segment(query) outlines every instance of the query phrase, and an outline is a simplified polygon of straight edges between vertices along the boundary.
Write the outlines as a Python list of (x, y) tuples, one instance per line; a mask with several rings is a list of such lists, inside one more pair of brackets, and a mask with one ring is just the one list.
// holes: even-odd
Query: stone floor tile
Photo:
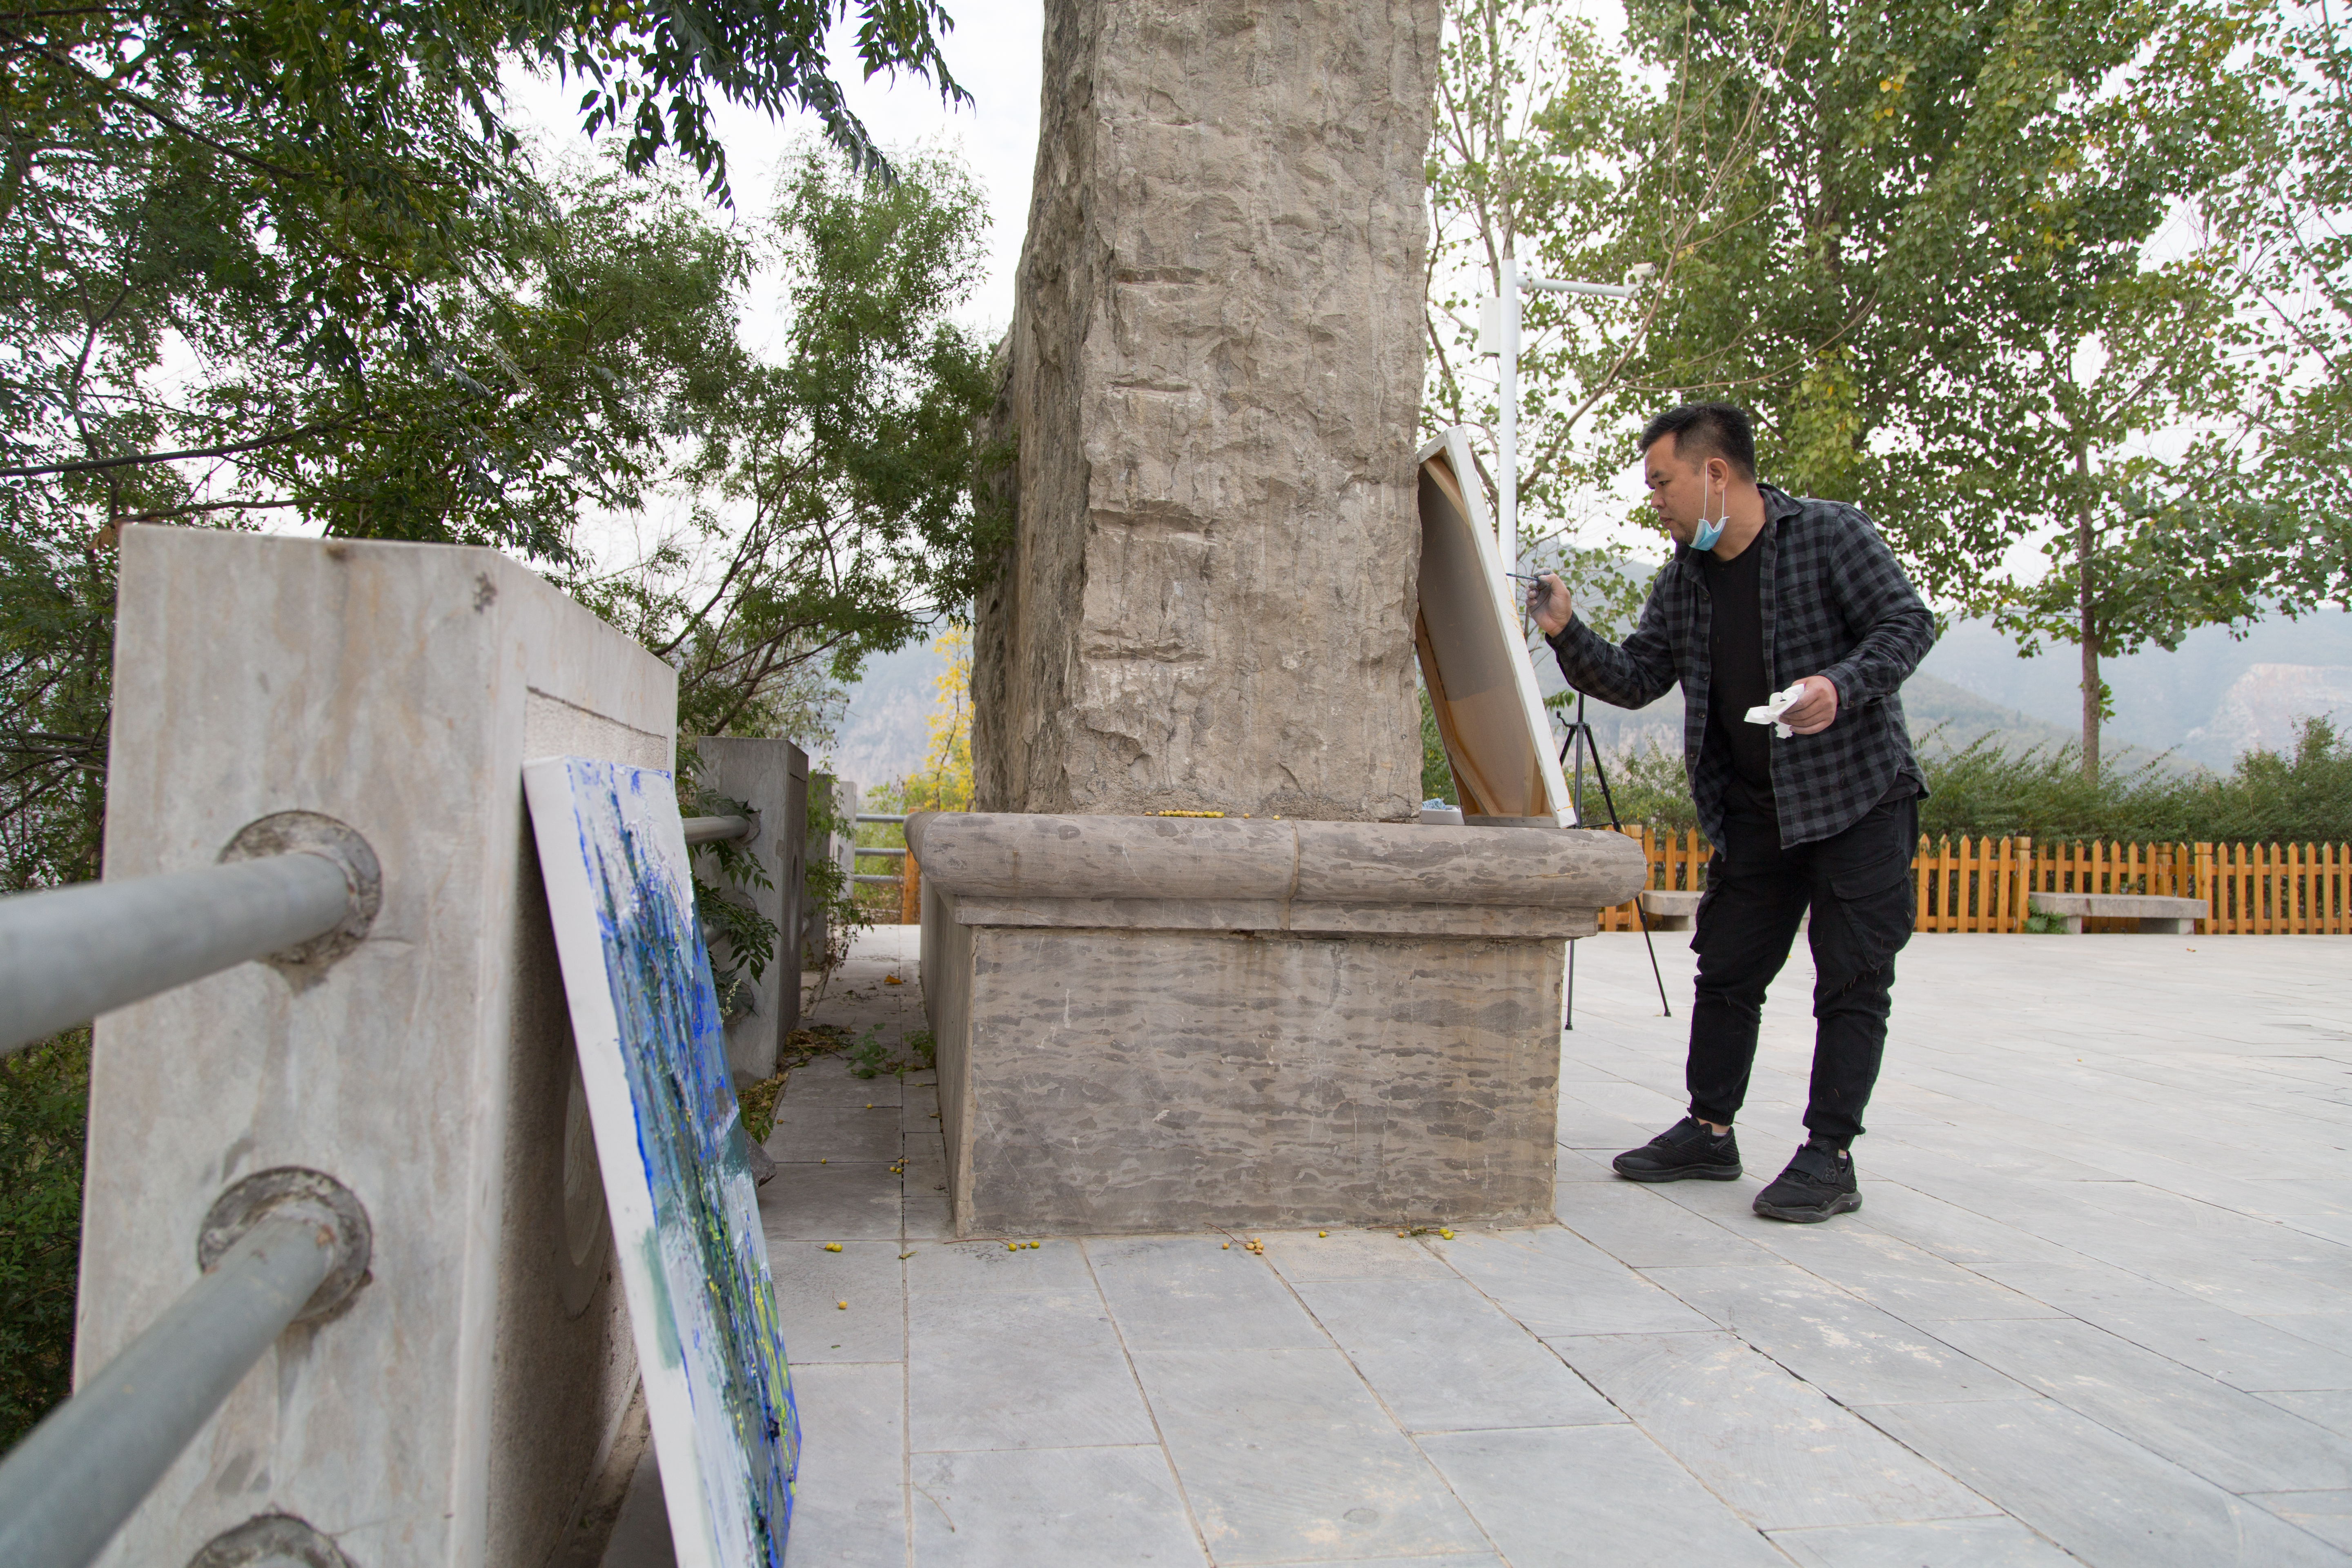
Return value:
[(2347, 1556), (2255, 1505), (2241, 1500), (2090, 1419), (2046, 1399), (1874, 1406), (1862, 1412), (1865, 1418), (2077, 1557), (2105, 1568), (2343, 1568)]
[(677, 1561), (663, 1496), (656, 1456), (649, 1447), (632, 1477), (601, 1560), (601, 1568), (676, 1568)]
[[(1907, 1184), (1873, 1177), (1864, 1194), (1864, 1207), (1853, 1217), (1858, 1228), (1878, 1231), (1967, 1267), (1994, 1262), (2080, 1262), (2082, 1256), (2063, 1246), (1968, 1207), (1965, 1202), (1948, 1201)], [(1954, 1195), (1964, 1199), (1968, 1194), (1962, 1190)]]
[(1390, 1229), (1367, 1230), (1345, 1229), (1320, 1235), (1315, 1232), (1266, 1233), (1264, 1237), (1266, 1260), (1294, 1284), (1325, 1280), (1362, 1279), (1441, 1279), (1454, 1278), (1454, 1271), (1417, 1238), (1401, 1237)]
[(1906, 1321), (1916, 1324), (1951, 1319), (2048, 1318), (2064, 1315), (2057, 1308), (1884, 1232), (1826, 1224), (1797, 1226), (1764, 1221), (1769, 1230), (1759, 1239), (1782, 1258)]
[(1426, 1556), (1355, 1558), (1341, 1560), (1322, 1559), (1283, 1563), (1280, 1568), (1508, 1568), (1502, 1559), (1488, 1552)]
[(1556, 1160), (1555, 1173), (1556, 1184), (1593, 1182), (1615, 1182), (1621, 1180), (1608, 1163), (1609, 1155), (1600, 1151), (1577, 1149), (1561, 1145)]
[(1606, 1155), (1643, 1145), (1664, 1128), (1652, 1126), (1601, 1111), (1577, 1102), (1562, 1101), (1555, 1133), (1559, 1142), (1570, 1149), (1596, 1151)]
[(1219, 1565), (1285, 1563), (1315, 1558), (1466, 1552), (1487, 1549), (1487, 1542), (1422, 1455), (1382, 1411), (1340, 1352), (1325, 1350), (1136, 1352), (1134, 1362), (1201, 1532)]
[(1990, 1514), (1998, 1510), (1731, 1334), (1580, 1337), (1553, 1342), (1569, 1363), (1662, 1447), (1759, 1530), (1888, 1522)]
[(1451, 1277), (1441, 1280), (1329, 1281), (1300, 1285), (1300, 1296), (1402, 1426), (1411, 1432), (1581, 1425), (1625, 1419), (1542, 1342), (1507, 1317), (1465, 1279)]
[(790, 1071), (782, 1102), (793, 1105), (817, 1104), (898, 1105), (902, 1095), (902, 1080), (887, 1075), (866, 1080), (856, 1078), (841, 1056), (820, 1057)]
[(913, 1293), (908, 1297), (908, 1444), (914, 1452), (1119, 1446), (1157, 1442), (1157, 1436), (1108, 1315), (1094, 1290), (1082, 1292)]
[(1085, 1244), (1096, 1279), (1130, 1351), (1227, 1351), (1326, 1348), (1330, 1342), (1266, 1259), (1213, 1236), (1094, 1239)]
[(763, 1229), (771, 1242), (803, 1240), (890, 1239), (900, 1235), (901, 1178), (886, 1163), (865, 1163), (781, 1166), (777, 1175), (757, 1190)]
[(1165, 1455), (1157, 1446), (918, 1454), (911, 1464), (915, 1568), (1105, 1568), (1108, 1564), (1207, 1565)]
[(1772, 1532), (1770, 1540), (1803, 1568), (2066, 1568), (2077, 1561), (2014, 1519), (1997, 1517), (1795, 1530)]
[(2259, 1396), (2341, 1436), (2352, 1436), (2352, 1392), (2335, 1390), (2308, 1392), (2264, 1392)]
[(1623, 1425), (1430, 1435), (1421, 1445), (1514, 1568), (1590, 1568), (1595, 1564), (1707, 1564), (1711, 1568), (1786, 1568), (1786, 1559), (1636, 1428)]
[(2352, 1554), (2352, 1490), (2250, 1493), (2247, 1498), (2348, 1554)]
[(1777, 1263), (1767, 1268), (1661, 1268), (1646, 1272), (1655, 1281), (1845, 1405), (1934, 1400), (2009, 1400), (2032, 1397), (2030, 1391), (1941, 1342), (1790, 1265)]
[[(2138, 1184), (2105, 1184), (2095, 1203), (2057, 1210), (2036, 1225), (2037, 1231), (2089, 1257), (2128, 1269), (2248, 1315), (2319, 1312), (2338, 1309), (2352, 1283), (2352, 1249), (2272, 1223), (2257, 1221)], [(2116, 1189), (2127, 1185), (2135, 1189), (2127, 1195)]]
[(838, 1253), (826, 1252), (817, 1241), (770, 1241), (769, 1255), (781, 1329), (790, 1363), (897, 1362), (903, 1359), (905, 1343), (904, 1280), (898, 1241), (848, 1241)]
[(1979, 1271), (2065, 1312), (2229, 1384), (2249, 1392), (2352, 1388), (2352, 1355), (2326, 1342), (2329, 1335), (2305, 1337), (2116, 1268), (2085, 1260), (2074, 1264), (1987, 1265)]
[(904, 1150), (898, 1108), (886, 1104), (868, 1108), (856, 1101), (802, 1103), (787, 1096), (776, 1111), (774, 1128), (762, 1147), (781, 1164), (810, 1163), (824, 1161), (837, 1163), (895, 1163)]
[(944, 1189), (926, 1188), (908, 1193), (904, 1209), (905, 1235), (908, 1240), (946, 1241), (955, 1238), (950, 1203)]
[(1953, 1321), (1937, 1326), (1942, 1340), (2230, 1491), (2352, 1489), (2352, 1443), (2300, 1417), (2081, 1321)]
[(802, 1426), (803, 1444), (784, 1568), (874, 1568), (905, 1562), (908, 1521), (903, 1464), (905, 1382), (899, 1363), (795, 1367), (792, 1378)]
[(1564, 1227), (1544, 1227), (1510, 1233), (1460, 1233), (1454, 1240), (1433, 1243), (1433, 1251), (1530, 1331), (1543, 1338), (1588, 1333), (1706, 1331), (1716, 1326), (1713, 1321)]
[(1772, 1262), (1771, 1254), (1723, 1226), (1683, 1207), (1644, 1184), (1622, 1181), (1612, 1184), (1578, 1184), (1556, 1188), (1555, 1213), (1564, 1226), (1627, 1265), (1638, 1268), (1664, 1266), (1700, 1266)]
[(970, 1295), (1046, 1291), (1080, 1295), (1095, 1295), (1095, 1286), (1081, 1244), (1064, 1238), (1040, 1238), (1036, 1247), (1020, 1245), (1011, 1251), (1003, 1240), (978, 1240), (908, 1245), (908, 1287), (913, 1294)]

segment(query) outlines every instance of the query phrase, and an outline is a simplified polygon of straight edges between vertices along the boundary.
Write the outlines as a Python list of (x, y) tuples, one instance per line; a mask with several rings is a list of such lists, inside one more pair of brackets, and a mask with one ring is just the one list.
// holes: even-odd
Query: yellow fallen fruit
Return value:
[(1441, 1238), (1450, 1240), (1454, 1238), (1454, 1233), (1449, 1228), (1440, 1227), (1439, 1232)]
[(845, 1310), (847, 1306), (845, 1300), (837, 1302), (837, 1309)]
[(1328, 1237), (1328, 1231), (1318, 1231), (1318, 1237)]
[(1230, 1242), (1224, 1244), (1221, 1244), (1221, 1250), (1230, 1250)]
[(835, 1242), (824, 1244), (824, 1250), (834, 1253), (838, 1253), (843, 1250), (842, 1244)]
[(1019, 1248), (1016, 1243), (1008, 1242), (1004, 1245), (1007, 1250), (1018, 1250)]

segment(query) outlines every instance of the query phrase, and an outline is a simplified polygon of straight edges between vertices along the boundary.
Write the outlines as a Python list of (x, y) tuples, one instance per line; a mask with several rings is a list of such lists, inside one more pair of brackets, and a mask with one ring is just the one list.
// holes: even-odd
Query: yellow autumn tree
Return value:
[(959, 811), (971, 809), (974, 788), (971, 737), (971, 660), (969, 632), (953, 627), (940, 635), (936, 645), (946, 665), (935, 680), (935, 704), (928, 721), (928, 743), (924, 769), (903, 781), (904, 809), (910, 811), (928, 809)]

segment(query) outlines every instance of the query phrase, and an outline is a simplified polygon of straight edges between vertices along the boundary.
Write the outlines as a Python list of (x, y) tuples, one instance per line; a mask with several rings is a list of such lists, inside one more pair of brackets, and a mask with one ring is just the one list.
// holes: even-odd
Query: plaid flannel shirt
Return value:
[[(1766, 526), (1752, 547), (1761, 549), (1759, 590), (1765, 668), (1776, 692), (1805, 676), (1826, 676), (1839, 690), (1838, 714), (1827, 731), (1770, 741), (1770, 772), (1784, 847), (1830, 837), (1852, 826), (1906, 775), (1924, 789), (1897, 690), (1936, 640), (1933, 619), (1894, 556), (1860, 509), (1843, 502), (1795, 498), (1765, 484)], [(1550, 641), (1565, 678), (1577, 689), (1619, 707), (1640, 708), (1658, 700), (1680, 679), (1684, 694), (1685, 762), (1700, 826), (1712, 844), (1724, 844), (1725, 794), (1732, 765), (1727, 752), (1706, 753), (1711, 600), (1700, 563), (1680, 545), (1654, 582), (1636, 628), (1622, 646), (1610, 644), (1575, 617)]]

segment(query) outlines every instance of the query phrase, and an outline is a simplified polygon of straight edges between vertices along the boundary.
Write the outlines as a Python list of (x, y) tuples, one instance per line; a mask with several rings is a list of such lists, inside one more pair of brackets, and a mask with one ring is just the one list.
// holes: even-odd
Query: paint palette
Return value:
[(690, 864), (670, 773), (604, 762), (556, 757), (525, 763), (524, 779), (676, 1550), (679, 1568), (782, 1568), (789, 1523), (800, 1436), (741, 1121), (726, 1061), (718, 999), (692, 900)]

